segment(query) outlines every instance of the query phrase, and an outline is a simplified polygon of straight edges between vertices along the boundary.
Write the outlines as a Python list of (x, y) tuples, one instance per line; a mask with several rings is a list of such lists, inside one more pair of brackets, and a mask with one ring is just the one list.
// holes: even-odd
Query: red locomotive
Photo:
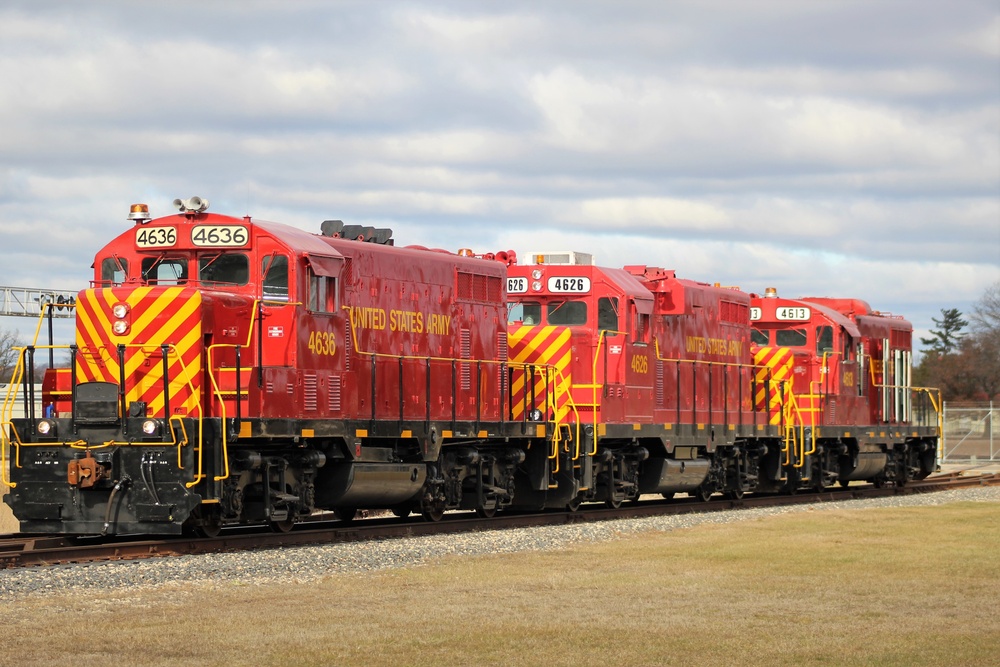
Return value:
[[(672, 271), (644, 266), (602, 268), (580, 253), (551, 253), (519, 266), (512, 252), (488, 256), (395, 246), (390, 231), (326, 221), (317, 235), (275, 223), (208, 213), (206, 200), (175, 200), (180, 213), (151, 220), (146, 205), (132, 206), (133, 226), (96, 253), (93, 286), (79, 293), (68, 367), (46, 371), (42, 391), (43, 414), (9, 419), (10, 461), (2, 465), (9, 502), (24, 531), (43, 533), (213, 533), (227, 525), (267, 523), (279, 531), (320, 509), (350, 520), (361, 507), (439, 519), (447, 509), (468, 509), (489, 517), (499, 509), (575, 508), (582, 502), (622, 503), (644, 494), (709, 496), (797, 488), (818, 479), (901, 481), (930, 471), (936, 431), (909, 425), (908, 356), (898, 356), (894, 320), (879, 330), (868, 313), (836, 313), (854, 302), (818, 304), (813, 309), (830, 319), (835, 350), (865, 345), (865, 364), (845, 354), (839, 377), (812, 407), (813, 381), (782, 384), (773, 364), (756, 365), (749, 314), (755, 309), (758, 338), (774, 312), (739, 290), (677, 278)], [(856, 379), (871, 374), (870, 394), (891, 402), (888, 422), (867, 419), (868, 397), (841, 398), (844, 374), (855, 366)], [(17, 377), (26, 394), (33, 394), (34, 355), (49, 343), (24, 348)], [(821, 434), (818, 414), (829, 424), (876, 424), (880, 435)], [(892, 344), (884, 354), (876, 339), (883, 335)], [(767, 350), (787, 345), (778, 339), (756, 351)], [(817, 363), (831, 367), (829, 352)]]
[(926, 424), (935, 408), (931, 392), (921, 390), (915, 407), (910, 375), (912, 364), (912, 325), (902, 318), (873, 311), (868, 304), (860, 300), (820, 298), (785, 299), (769, 288), (763, 297), (753, 296), (751, 314), (758, 380), (769, 379), (772, 391), (758, 393), (758, 408), (769, 413), (771, 422), (787, 424), (791, 446), (788, 461), (799, 481), (819, 489), (838, 481), (845, 485), (852, 480), (872, 480), (875, 484), (924, 478), (936, 465), (937, 430), (912, 426), (914, 422)]

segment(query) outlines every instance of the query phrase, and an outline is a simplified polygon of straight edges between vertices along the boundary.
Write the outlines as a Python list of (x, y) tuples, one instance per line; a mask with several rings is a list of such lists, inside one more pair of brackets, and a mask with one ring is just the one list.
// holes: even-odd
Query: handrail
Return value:
[(481, 359), (449, 357), (439, 357), (431, 355), (403, 355), (363, 350), (359, 348), (358, 338), (353, 320), (350, 316), (351, 306), (344, 305), (340, 307), (347, 312), (347, 320), (351, 330), (351, 340), (353, 351), (357, 354), (377, 358), (414, 361), (429, 361), (452, 362), (474, 364), (485, 364), (491, 366), (514, 368), (519, 368), (526, 371), (531, 368), (558, 370), (555, 366), (548, 364), (528, 363), (487, 359)]
[[(240, 348), (241, 346), (233, 344), (215, 344), (209, 346), (206, 353), (206, 362), (208, 366), (208, 375), (211, 382), (214, 396), (218, 399), (221, 423), (221, 432), (222, 458), (225, 470), (221, 476), (213, 476), (213, 481), (222, 481), (228, 479), (230, 475), (230, 471), (228, 459), (228, 431), (225, 402), (220, 388), (215, 377), (215, 369), (212, 362), (213, 350), (217, 348)], [(242, 387), (236, 386), (236, 401), (242, 401)], [(248, 340), (246, 347), (249, 347), (250, 341)], [(253, 328), (251, 323), (251, 333)]]

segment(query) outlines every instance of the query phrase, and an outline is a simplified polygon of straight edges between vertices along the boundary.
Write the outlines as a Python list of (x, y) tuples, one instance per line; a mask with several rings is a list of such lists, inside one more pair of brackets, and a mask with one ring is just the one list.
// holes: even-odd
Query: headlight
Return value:
[(38, 422), (36, 431), (39, 435), (46, 436), (50, 436), (54, 437), (56, 433), (56, 423), (47, 419), (43, 419)]
[(125, 303), (118, 303), (113, 306), (112, 311), (113, 316), (118, 319), (124, 319), (129, 313), (129, 306)]
[(142, 425), (142, 430), (144, 434), (151, 436), (158, 435), (160, 431), (160, 423), (156, 420), (145, 420)]
[(543, 420), (543, 414), (541, 410), (536, 408), (531, 410), (529, 416), (531, 421), (540, 422)]
[(532, 275), (533, 279), (538, 280), (542, 277), (542, 272), (540, 269), (536, 269), (532, 271)]
[(128, 322), (119, 319), (115, 321), (112, 325), (112, 332), (119, 336), (124, 335), (128, 332), (129, 328)]
[(532, 284), (532, 289), (535, 291), (540, 291), (542, 286), (540, 282), (535, 280)]

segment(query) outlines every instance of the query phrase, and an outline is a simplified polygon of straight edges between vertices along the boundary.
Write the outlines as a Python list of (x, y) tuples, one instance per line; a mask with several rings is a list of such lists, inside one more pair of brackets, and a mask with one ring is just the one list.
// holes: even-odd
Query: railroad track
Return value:
[(720, 511), (743, 508), (804, 504), (942, 491), (963, 488), (1000, 485), (1000, 474), (964, 475), (954, 472), (935, 476), (900, 487), (878, 488), (868, 485), (789, 495), (747, 496), (741, 499), (714, 499), (708, 502), (681, 499), (669, 501), (665, 500), (628, 504), (616, 509), (585, 505), (575, 512), (550, 512), (531, 514), (503, 513), (491, 519), (476, 518), (467, 513), (450, 513), (437, 522), (427, 522), (420, 519), (403, 521), (394, 517), (375, 517), (349, 523), (317, 521), (305, 522), (289, 533), (272, 533), (243, 528), (223, 531), (220, 536), (212, 538), (175, 537), (158, 539), (120, 537), (67, 537), (16, 535), (0, 539), (0, 569), (5, 569), (150, 558), (396, 538), (425, 535), (565, 524), (662, 515)]

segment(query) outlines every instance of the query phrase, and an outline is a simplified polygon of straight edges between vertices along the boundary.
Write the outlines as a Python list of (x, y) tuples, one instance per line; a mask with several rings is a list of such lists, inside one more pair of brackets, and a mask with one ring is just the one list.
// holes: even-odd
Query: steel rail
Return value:
[(933, 492), (974, 487), (1000, 485), (1000, 473), (962, 476), (958, 473), (948, 473), (898, 487), (863, 485), (790, 495), (749, 495), (740, 499), (716, 499), (705, 502), (690, 500), (655, 500), (626, 504), (618, 509), (607, 509), (600, 505), (584, 505), (577, 511), (530, 513), (502, 513), (491, 519), (478, 518), (467, 512), (448, 512), (440, 521), (402, 520), (395, 517), (374, 517), (348, 523), (318, 519), (304, 522), (288, 533), (261, 532), (251, 527), (227, 529), (219, 536), (211, 538), (175, 537), (160, 539), (117, 537), (110, 538), (15, 535), (0, 539), (0, 569), (141, 559), (161, 557), (339, 543), (516, 528), (549, 526), (642, 517), (713, 512), (747, 508), (798, 505)]

